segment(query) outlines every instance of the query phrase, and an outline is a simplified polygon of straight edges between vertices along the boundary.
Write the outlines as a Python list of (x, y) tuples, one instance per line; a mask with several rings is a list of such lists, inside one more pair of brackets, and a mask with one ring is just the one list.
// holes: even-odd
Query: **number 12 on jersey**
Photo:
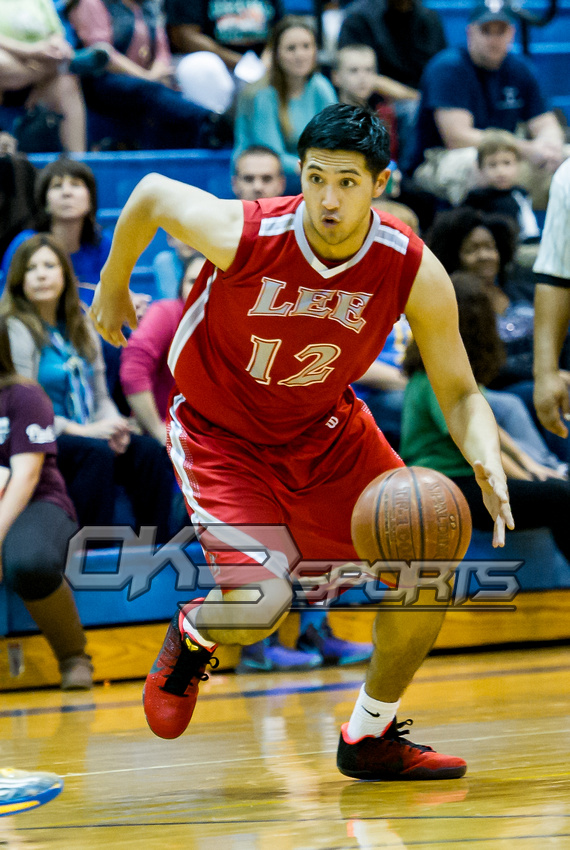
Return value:
[[(340, 347), (332, 344), (322, 344), (310, 344), (295, 355), (296, 360), (303, 362), (311, 358), (310, 362), (300, 371), (276, 382), (280, 385), (291, 386), (305, 386), (315, 383), (322, 383), (335, 368), (328, 365), (338, 358), (341, 352)], [(282, 343), (281, 339), (268, 340), (252, 335), (253, 352), (246, 370), (256, 382), (267, 385), (271, 383), (271, 371), (277, 354)]]

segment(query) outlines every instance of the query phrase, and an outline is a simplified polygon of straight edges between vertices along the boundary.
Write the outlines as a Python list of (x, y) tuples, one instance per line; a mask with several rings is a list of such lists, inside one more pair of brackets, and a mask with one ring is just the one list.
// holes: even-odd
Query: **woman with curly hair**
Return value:
[[(465, 461), (451, 437), (425, 371), (417, 345), (412, 341), (407, 351), (403, 367), (410, 380), (406, 388), (403, 411), (400, 453), (406, 464), (433, 468), (451, 478), (463, 492), (470, 506), (474, 528), (492, 531), (493, 525), (487, 521), (487, 513), (480, 498), (480, 490), (471, 467)], [(511, 504), (517, 531), (549, 527), (560, 551), (570, 561), (570, 539), (567, 528), (570, 505), (570, 482), (555, 472), (534, 462), (503, 429), (499, 428), (503, 464), (507, 475)], [(504, 358), (504, 349), (494, 322), (494, 309), (486, 289), (474, 274), (457, 273), (452, 276), (458, 302), (460, 331), (475, 378), (483, 386), (491, 380)]]
[[(531, 416), (535, 417), (533, 398), (534, 279), (531, 272), (517, 266), (512, 262), (516, 245), (516, 234), (510, 221), (505, 217), (485, 214), (468, 207), (462, 207), (438, 215), (426, 242), (450, 274), (460, 270), (474, 273), (481, 281), (492, 303), (497, 328), (506, 350), (506, 358), (500, 370), (490, 385), (494, 389), (505, 390), (520, 397)], [(570, 462), (570, 448), (567, 442), (541, 429), (548, 446), (565, 462)], [(570, 345), (568, 337), (562, 353), (561, 365), (570, 385)]]

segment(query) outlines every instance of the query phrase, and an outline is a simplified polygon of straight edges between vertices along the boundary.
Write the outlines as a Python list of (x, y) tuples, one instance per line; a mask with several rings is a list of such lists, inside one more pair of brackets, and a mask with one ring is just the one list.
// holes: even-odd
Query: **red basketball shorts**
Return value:
[(258, 582), (276, 575), (322, 575), (341, 565), (359, 560), (352, 543), (350, 527), (353, 508), (362, 490), (376, 477), (387, 470), (405, 465), (378, 428), (369, 410), (359, 399), (345, 400), (334, 410), (298, 438), (285, 445), (274, 446), (258, 445), (224, 431), (190, 410), (181, 395), (173, 397), (170, 408), (167, 447), (192, 520), (217, 584), (224, 590)]

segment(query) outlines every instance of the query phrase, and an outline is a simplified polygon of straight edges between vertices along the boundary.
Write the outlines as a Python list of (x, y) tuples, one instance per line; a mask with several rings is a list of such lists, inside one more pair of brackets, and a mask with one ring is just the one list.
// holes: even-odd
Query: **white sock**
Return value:
[(217, 644), (208, 640), (200, 634), (200, 632), (192, 621), (195, 619), (196, 613), (201, 606), (197, 605), (185, 614), (182, 623), (182, 629), (195, 643), (204, 648), (209, 649), (215, 648)]
[(371, 697), (366, 693), (364, 684), (362, 685), (349, 722), (347, 732), (350, 739), (354, 742), (366, 736), (380, 737), (393, 720), (400, 704), (400, 700), (392, 703), (382, 702)]

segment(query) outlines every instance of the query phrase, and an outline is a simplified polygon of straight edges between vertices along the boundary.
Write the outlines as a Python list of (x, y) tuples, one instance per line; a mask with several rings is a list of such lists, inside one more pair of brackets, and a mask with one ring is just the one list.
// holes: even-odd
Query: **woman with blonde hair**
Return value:
[(288, 181), (287, 191), (300, 192), (298, 156), (296, 147), (300, 134), (308, 122), (325, 107), (337, 101), (337, 96), (331, 83), (318, 71), (316, 38), (312, 25), (303, 17), (286, 16), (274, 28), (268, 46), (271, 64), (267, 76), (261, 81), (244, 90), (238, 99), (235, 128), (235, 143), (234, 160), (250, 145), (266, 145), (280, 157)]

